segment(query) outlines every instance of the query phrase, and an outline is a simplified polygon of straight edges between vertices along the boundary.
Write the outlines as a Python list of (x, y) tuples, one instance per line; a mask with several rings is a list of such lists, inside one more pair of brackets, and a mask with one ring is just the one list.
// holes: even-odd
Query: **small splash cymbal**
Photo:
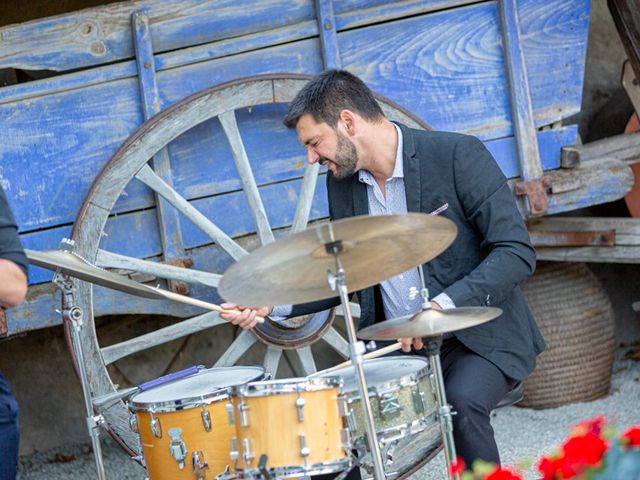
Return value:
[(358, 331), (358, 337), (367, 340), (395, 340), (401, 338), (426, 337), (444, 334), (478, 325), (494, 319), (502, 314), (502, 309), (493, 307), (460, 307), (446, 310), (427, 309), (415, 314), (388, 320), (370, 326)]

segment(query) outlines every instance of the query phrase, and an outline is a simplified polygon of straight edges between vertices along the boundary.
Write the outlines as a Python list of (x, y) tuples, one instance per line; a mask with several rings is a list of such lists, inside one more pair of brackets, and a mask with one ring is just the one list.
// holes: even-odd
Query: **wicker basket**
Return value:
[(574, 402), (593, 400), (607, 395), (609, 391), (615, 344), (615, 328), (613, 310), (608, 297), (597, 279), (584, 263), (540, 263), (534, 276), (523, 284), (523, 290), (547, 344), (547, 349), (538, 357), (536, 369), (524, 383), (524, 399), (518, 406), (534, 408), (550, 408)]

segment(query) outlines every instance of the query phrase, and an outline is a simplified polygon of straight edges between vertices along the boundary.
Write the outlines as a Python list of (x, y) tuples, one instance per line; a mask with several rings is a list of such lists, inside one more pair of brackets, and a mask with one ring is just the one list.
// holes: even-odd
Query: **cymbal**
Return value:
[(467, 328), (487, 322), (496, 318), (502, 314), (502, 309), (493, 307), (460, 307), (446, 310), (427, 309), (418, 313), (384, 321), (358, 331), (358, 337), (367, 340), (395, 340), (401, 338), (423, 337), (434, 336)]
[(430, 260), (446, 249), (453, 241), (457, 232), (455, 224), (446, 218), (420, 213), (409, 213), (401, 215), (369, 216), (358, 216), (320, 224), (258, 248), (231, 266), (224, 274), (218, 286), (218, 292), (226, 301), (253, 306), (294, 304), (325, 299), (339, 296), (338, 292), (329, 287), (328, 272), (336, 273), (336, 262), (334, 256), (326, 251), (325, 245), (339, 241), (342, 249), (338, 256), (344, 268), (347, 288), (350, 293), (360, 290), (407, 271)]
[(165, 298), (159, 291), (146, 285), (139, 283), (124, 276), (97, 267), (87, 262), (76, 255), (66, 251), (58, 250), (34, 251), (36, 250), (24, 249), (30, 263), (51, 270), (55, 271), (59, 270), (64, 273), (73, 277), (106, 287), (142, 297), (158, 299)]

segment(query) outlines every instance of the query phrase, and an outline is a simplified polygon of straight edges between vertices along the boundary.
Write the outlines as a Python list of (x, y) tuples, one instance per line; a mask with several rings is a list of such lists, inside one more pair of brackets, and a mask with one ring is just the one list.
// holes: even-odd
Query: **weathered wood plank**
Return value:
[(96, 265), (105, 268), (114, 268), (134, 271), (150, 275), (161, 278), (182, 281), (190, 283), (198, 283), (216, 288), (222, 275), (187, 268), (183, 268), (167, 264), (145, 260), (123, 255), (116, 254), (105, 250), (99, 250), (96, 260)]
[[(154, 54), (151, 39), (150, 27), (148, 15), (144, 11), (138, 10), (133, 13), (131, 19), (131, 25), (135, 51), (142, 108), (145, 120), (158, 113), (161, 109), (156, 78), (156, 72), (153, 58)], [(175, 209), (171, 208), (161, 196), (154, 194), (164, 260), (184, 259), (185, 255), (181, 234), (180, 221), (178, 213)], [(152, 163), (153, 169), (160, 179), (168, 186), (172, 186), (171, 164), (168, 150), (164, 148), (153, 156)], [(186, 285), (169, 281), (169, 288), (173, 291), (185, 294), (189, 291)]]
[(615, 230), (615, 246), (640, 246), (640, 218), (589, 217), (547, 217), (528, 222), (527, 225), (530, 231), (576, 231), (580, 232), (591, 231), (600, 231)]
[(240, 333), (219, 359), (215, 362), (214, 367), (222, 367), (235, 365), (245, 352), (255, 344), (257, 340), (256, 336), (249, 330), (242, 330)]
[[(547, 173), (551, 178), (552, 183), (560, 184), (564, 182), (580, 185), (577, 189), (549, 195), (548, 200), (549, 206), (548, 215), (570, 211), (616, 200), (622, 198), (632, 188), (634, 180), (632, 171), (624, 163), (614, 159), (602, 159), (598, 161), (584, 162), (579, 168), (555, 170)], [(527, 210), (521, 199), (517, 199), (521, 213), (525, 214)], [(510, 180), (509, 183), (512, 188), (516, 180)]]
[(640, 247), (626, 246), (616, 246), (612, 247), (588, 247), (566, 248), (552, 248), (548, 247), (536, 249), (537, 260), (549, 261), (580, 262), (613, 263), (617, 263), (640, 264)]
[[(3, 50), (0, 56), (0, 68), (11, 66), (15, 68), (38, 70), (44, 69), (61, 71), (108, 63), (134, 57), (129, 27), (130, 17), (134, 10), (147, 10), (152, 29), (152, 40), (157, 53), (232, 37), (245, 35), (286, 26), (314, 18), (313, 5), (307, 1), (264, 0), (259, 2), (247, 0), (144, 0), (133, 2), (122, 2), (11, 26), (0, 29), (0, 37), (3, 42)], [(276, 11), (286, 11), (287, 15), (272, 15)]]
[(327, 69), (336, 69), (341, 67), (340, 55), (337, 38), (337, 28), (334, 10), (333, 0), (315, 0), (315, 8), (317, 19), (324, 67)]
[(614, 158), (625, 161), (629, 163), (640, 161), (640, 132), (610, 136), (609, 137), (585, 144), (573, 145), (568, 146), (562, 149), (562, 161), (572, 165), (576, 165), (583, 161), (587, 161), (605, 157), (610, 158)]
[(213, 327), (227, 322), (219, 317), (218, 312), (209, 312), (198, 316), (154, 331), (101, 349), (101, 353), (104, 364), (108, 365), (120, 359), (146, 349)]
[(541, 178), (543, 171), (539, 156), (527, 70), (524, 59), (516, 2), (515, 0), (498, 0), (506, 70), (506, 77), (508, 86), (512, 120), (518, 161), (523, 182)]
[(339, 334), (335, 328), (336, 327), (331, 326), (325, 333), (322, 338), (325, 342), (344, 358), (350, 358), (350, 349), (349, 344), (342, 335)]
[(299, 348), (295, 350), (302, 366), (303, 371), (305, 376), (311, 375), (311, 374), (316, 372), (317, 368), (315, 362), (310, 346), (307, 346)]
[(275, 378), (277, 373), (279, 363), (282, 356), (282, 349), (277, 348), (272, 346), (267, 346), (267, 350), (264, 358), (263, 365), (266, 371), (271, 374), (272, 377)]
[[(158, 176), (153, 171), (147, 164), (136, 174), (136, 178), (142, 181), (165, 199), (211, 239), (220, 245), (236, 260), (244, 256), (248, 253), (243, 249), (229, 236), (213, 222), (194, 207), (183, 197), (176, 192)], [(183, 241), (181, 233), (180, 235), (181, 242)]]
[(274, 241), (274, 237), (258, 188), (236, 121), (235, 112), (229, 111), (222, 114), (218, 117), (231, 147), (232, 155), (245, 194), (250, 208), (251, 215), (255, 222), (258, 234), (263, 245)]

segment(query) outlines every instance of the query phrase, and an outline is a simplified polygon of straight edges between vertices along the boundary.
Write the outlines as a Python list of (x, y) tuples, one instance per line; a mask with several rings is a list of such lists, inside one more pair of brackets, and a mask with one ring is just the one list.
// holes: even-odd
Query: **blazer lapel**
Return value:
[(409, 212), (421, 212), (421, 180), (420, 169), (420, 162), (416, 157), (415, 144), (412, 132), (408, 128), (403, 125), (398, 123), (403, 135), (403, 164), (404, 174), (405, 192), (407, 203), (407, 208)]
[(363, 215), (367, 215), (369, 213), (367, 192), (366, 188), (366, 184), (359, 181), (359, 176), (357, 171), (352, 180), (352, 189), (354, 212), (355, 216)]

